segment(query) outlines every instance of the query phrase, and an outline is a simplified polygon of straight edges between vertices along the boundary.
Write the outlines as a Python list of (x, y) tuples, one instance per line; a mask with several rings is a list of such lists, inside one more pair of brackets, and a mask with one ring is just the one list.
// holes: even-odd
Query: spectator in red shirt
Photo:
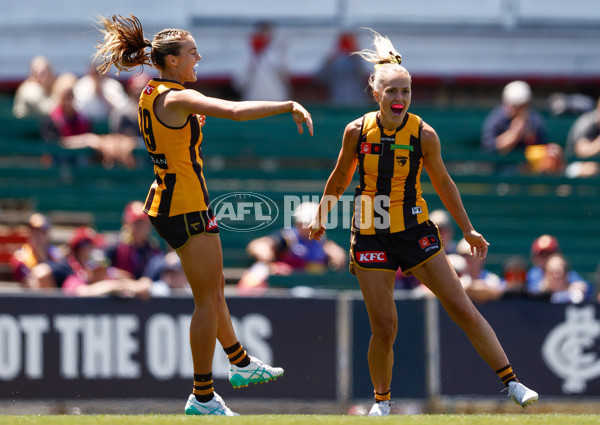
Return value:
[(152, 227), (147, 214), (143, 212), (144, 204), (140, 201), (132, 201), (126, 205), (123, 212), (122, 221), (122, 226), (118, 241), (106, 250), (106, 254), (110, 262), (111, 266), (121, 271), (121, 276), (137, 279), (143, 276), (148, 276), (148, 266), (154, 257), (162, 257), (163, 253), (157, 242), (151, 238)]
[(97, 235), (91, 227), (79, 227), (75, 231), (69, 243), (71, 253), (67, 256), (66, 261), (72, 271), (63, 284), (62, 289), (66, 295), (79, 296), (97, 296), (114, 295), (128, 297), (135, 296), (145, 298), (149, 296), (151, 281), (146, 278), (137, 280), (118, 276), (118, 272), (110, 269), (102, 251), (96, 248), (103, 246), (103, 238)]

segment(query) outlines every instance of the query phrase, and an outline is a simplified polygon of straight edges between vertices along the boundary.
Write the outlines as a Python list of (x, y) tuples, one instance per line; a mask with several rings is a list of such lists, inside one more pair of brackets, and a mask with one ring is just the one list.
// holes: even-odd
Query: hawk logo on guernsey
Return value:
[(439, 247), (439, 242), (436, 236), (428, 236), (419, 240), (419, 244), (421, 248), (422, 249), (426, 252), (427, 252), (434, 249), (438, 249)]
[(211, 219), (206, 226), (206, 230), (209, 231), (214, 229), (218, 227), (218, 225), (216, 217), (215, 217)]
[(374, 143), (362, 142), (360, 148), (360, 153), (365, 154), (369, 154), (380, 155), (380, 157), (383, 153), (383, 144), (381, 143)]
[(199, 222), (195, 222), (197, 223), (190, 223), (189, 225), (195, 232), (199, 232), (202, 224)]
[(406, 165), (407, 161), (408, 161), (408, 157), (396, 157), (396, 162), (397, 160), (398, 165), (402, 166)]
[(357, 261), (361, 263), (382, 263), (387, 262), (387, 257), (386, 252), (376, 251), (368, 251), (364, 252), (360, 252), (356, 253)]
[(154, 86), (148, 85), (144, 88), (143, 92), (148, 95), (152, 94), (152, 93), (155, 88)]

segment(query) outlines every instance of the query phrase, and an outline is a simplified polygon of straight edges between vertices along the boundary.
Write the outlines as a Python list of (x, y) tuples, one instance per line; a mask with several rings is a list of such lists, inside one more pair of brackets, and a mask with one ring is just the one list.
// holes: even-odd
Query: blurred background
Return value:
[[(260, 193), (284, 211), (286, 197), (319, 196), (335, 164), (345, 124), (376, 108), (366, 84), (371, 68), (347, 53), (371, 47), (369, 27), (392, 39), (413, 79), (412, 111), (431, 124), (440, 136), (444, 160), (461, 193), (472, 223), (492, 245), (484, 269), (498, 279), (486, 279), (456, 258), (455, 268), (463, 275), (465, 287), (503, 337), (513, 341), (516, 362), (529, 371), (528, 382), (543, 386), (561, 402), (600, 396), (596, 300), (599, 282), (600, 202), (600, 105), (600, 10), (594, 0), (557, 0), (419, 1), (305, 0), (301, 3), (270, 0), (211, 2), (188, 0), (157, 1), (109, 0), (84, 2), (29, 0), (4, 4), (0, 18), (0, 276), (5, 321), (0, 323), (0, 396), (8, 409), (23, 398), (37, 400), (41, 410), (64, 411), (80, 406), (72, 399), (116, 398), (112, 388), (128, 389), (123, 380), (147, 379), (151, 386), (168, 379), (144, 363), (145, 325), (157, 310), (177, 318), (178, 307), (167, 303), (166, 296), (188, 309), (191, 302), (183, 284), (160, 273), (178, 271), (166, 247), (148, 227), (142, 245), (158, 257), (154, 271), (130, 271), (130, 279), (149, 278), (153, 283), (127, 302), (101, 299), (117, 330), (120, 314), (137, 314), (140, 328), (132, 333), (141, 342), (135, 359), (142, 363), (140, 374), (52, 375), (32, 368), (36, 360), (44, 371), (61, 364), (61, 330), (54, 325), (57, 314), (76, 315), (97, 304), (67, 296), (57, 283), (61, 271), (52, 270), (54, 282), (45, 287), (43, 269), (33, 272), (37, 231), (46, 232), (43, 249), (60, 260), (85, 239), (101, 250), (89, 258), (88, 267), (117, 267), (110, 248), (122, 240), (133, 240), (138, 216), (131, 202), (144, 200), (153, 178), (152, 166), (137, 132), (137, 96), (156, 71), (111, 73), (101, 80), (90, 66), (100, 34), (93, 24), (96, 16), (135, 15), (141, 20), (147, 39), (165, 27), (185, 28), (193, 34), (202, 57), (193, 88), (207, 95), (236, 100), (263, 98), (299, 100), (313, 114), (315, 136), (300, 136), (287, 115), (252, 122), (234, 123), (208, 117), (203, 130), (204, 171), (212, 199), (236, 192)], [(231, 310), (243, 326), (245, 314), (266, 314), (272, 330), (273, 359), (303, 370), (294, 356), (322, 353), (332, 366), (312, 375), (304, 387), (291, 391), (294, 379), (250, 396), (262, 401), (282, 397), (303, 409), (308, 388), (324, 388), (320, 398), (341, 411), (361, 412), (360, 402), (371, 397), (365, 357), (368, 329), (355, 278), (348, 273), (344, 260), (327, 262), (320, 267), (286, 268), (284, 260), (266, 265), (248, 245), (264, 236), (277, 241), (285, 221), (282, 213), (270, 228), (252, 232), (221, 231), (227, 291), (234, 301)], [(480, 371), (454, 345), (443, 314), (430, 316), (436, 305), (418, 284), (397, 275), (398, 298), (407, 320), (418, 322), (423, 335), (407, 335), (399, 352), (413, 341), (419, 350), (403, 355), (407, 365), (422, 354), (426, 359), (409, 378), (420, 382), (415, 390), (401, 374), (394, 392), (407, 399), (403, 412), (468, 409), (455, 400), (470, 392), (493, 397), (485, 382), (466, 389), (452, 383), (447, 372), (460, 366), (440, 360), (440, 352), (465, 365), (475, 381)], [(516, 103), (527, 106), (540, 133), (515, 149), (498, 149), (486, 131), (493, 111)], [(583, 312), (590, 305), (594, 312), (585, 315), (592, 344), (580, 347), (581, 358), (571, 352), (558, 360), (539, 349), (555, 329), (566, 329), (565, 345), (577, 331), (568, 320), (570, 307)], [(424, 175), (424, 195), (430, 210), (442, 210), (436, 224), (447, 226), (446, 248), (460, 257), (460, 231), (443, 213), (443, 206)], [(564, 282), (555, 288), (535, 286), (525, 274), (535, 267), (542, 273), (549, 255), (561, 255)], [(67, 102), (87, 123), (68, 135), (52, 118), (55, 105)], [(146, 394), (158, 400), (185, 396), (189, 374), (169, 375), (167, 387)], [(38, 313), (48, 320), (35, 332), (21, 319), (31, 312), (30, 296), (40, 302)], [(328, 239), (346, 251), (350, 231), (340, 226), (328, 230)], [(41, 382), (57, 382), (57, 393), (26, 390)], [(313, 324), (302, 312), (320, 308), (324, 316)], [(562, 376), (583, 374), (578, 385), (562, 385)], [(102, 411), (119, 410), (115, 400), (88, 409)], [(91, 382), (107, 384), (108, 392), (86, 390)], [(316, 339), (309, 331), (328, 319), (332, 328), (318, 330)], [(539, 342), (528, 355), (515, 354), (531, 341)], [(242, 410), (253, 411), (253, 404), (236, 394)], [(83, 363), (86, 337), (82, 326), (79, 357)], [(295, 342), (276, 338), (286, 332), (302, 336)], [(297, 320), (298, 328), (276, 329), (284, 321)], [(40, 335), (37, 358), (33, 353), (33, 334)], [(505, 86), (515, 80), (526, 83), (511, 91)], [(273, 307), (273, 303), (289, 303), (289, 309)], [(513, 333), (522, 325), (526, 330), (517, 338)], [(52, 309), (38, 296), (54, 300)], [(338, 209), (340, 221), (349, 213)]]

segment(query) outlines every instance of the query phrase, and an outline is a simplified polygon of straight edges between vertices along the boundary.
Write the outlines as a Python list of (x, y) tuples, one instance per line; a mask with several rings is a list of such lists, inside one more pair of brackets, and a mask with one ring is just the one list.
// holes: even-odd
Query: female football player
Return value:
[(494, 332), (467, 296), (444, 251), (438, 229), (429, 219), (420, 181), (422, 167), (426, 170), (437, 193), (457, 223), (471, 247), (471, 254), (480, 259), (486, 258), (489, 243), (473, 228), (465, 211), (457, 188), (447, 171), (441, 157), (439, 139), (435, 131), (418, 116), (407, 112), (411, 102), (411, 75), (401, 64), (401, 57), (388, 38), (374, 32), (374, 49), (357, 52), (364, 60), (376, 64), (369, 81), (379, 109), (349, 123), (345, 130), (342, 146), (336, 165), (326, 184), (320, 209), (311, 225), (311, 238), (320, 239), (326, 230), (323, 224), (335, 201), (341, 196), (349, 184), (358, 164), (360, 181), (356, 193), (351, 244), (351, 272), (357, 275), (369, 317), (372, 334), (368, 354), (369, 369), (375, 393), (375, 402), (368, 415), (388, 415), (390, 411), (390, 386), (392, 377), (393, 351), (398, 319), (393, 295), (395, 273), (400, 266), (405, 275), (414, 275), (436, 295), (452, 319), (463, 329), (478, 352), (503, 381), (513, 399), (524, 407), (537, 400), (538, 395), (518, 381)]
[(223, 258), (217, 223), (209, 205), (208, 193), (203, 173), (203, 161), (201, 149), (202, 137), (201, 127), (205, 116), (210, 116), (235, 120), (251, 120), (289, 112), (302, 134), (304, 122), (312, 136), (313, 131), (311, 116), (304, 107), (294, 101), (274, 102), (260, 101), (232, 102), (206, 96), (194, 90), (186, 89), (183, 83), (196, 81), (196, 65), (201, 59), (194, 39), (188, 31), (177, 29), (165, 29), (157, 33), (152, 40), (145, 39), (140, 21), (134, 16), (127, 17), (115, 16), (98, 20), (104, 40), (99, 46), (95, 59), (100, 61), (99, 72), (105, 74), (113, 64), (119, 71), (146, 65), (156, 67), (161, 77), (150, 80), (141, 94), (139, 105), (139, 126), (153, 163), (156, 178), (150, 189), (144, 208), (156, 230), (177, 252), (192, 290), (195, 306), (191, 321), (190, 336), (194, 370), (194, 386), (185, 408), (186, 414), (201, 415), (235, 415), (213, 390), (212, 365), (216, 338), (221, 343), (231, 362), (230, 381), (235, 388), (268, 381), (283, 375), (283, 369), (269, 366), (248, 355), (238, 341), (233, 329), (229, 312), (224, 297)]

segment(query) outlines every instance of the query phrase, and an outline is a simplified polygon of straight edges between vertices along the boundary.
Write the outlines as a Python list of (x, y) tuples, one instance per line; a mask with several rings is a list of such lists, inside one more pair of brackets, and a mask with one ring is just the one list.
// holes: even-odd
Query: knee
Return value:
[(396, 337), (398, 325), (397, 324), (397, 319), (389, 316), (380, 316), (371, 321), (371, 325), (373, 338), (386, 346), (392, 347), (394, 343)]
[(212, 301), (216, 306), (220, 307), (224, 298), (224, 288), (220, 287), (212, 294)]
[(215, 285), (210, 288), (205, 288), (201, 291), (193, 291), (194, 298), (194, 302), (197, 309), (210, 310), (214, 310), (217, 314), (224, 298), (224, 288), (220, 285)]

